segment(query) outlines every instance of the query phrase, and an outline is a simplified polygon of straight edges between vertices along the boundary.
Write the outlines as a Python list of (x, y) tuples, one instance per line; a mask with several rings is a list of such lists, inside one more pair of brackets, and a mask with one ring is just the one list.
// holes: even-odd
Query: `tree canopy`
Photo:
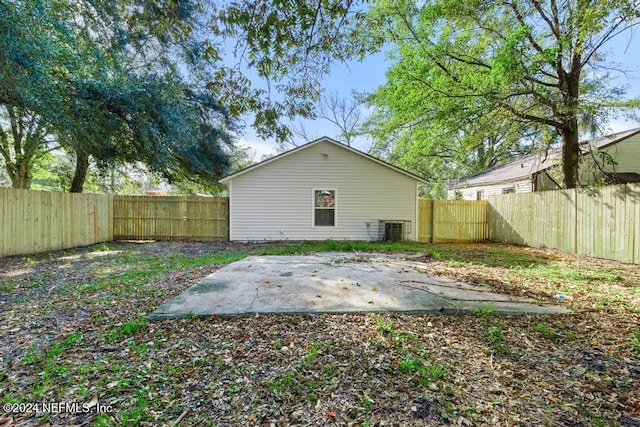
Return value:
[(201, 44), (192, 36), (196, 20), (196, 3), (189, 1), (164, 3), (114, 0), (68, 2), (58, 0), (36, 1), (2, 0), (0, 4), (0, 108), (0, 150), (14, 187), (28, 188), (31, 181), (31, 171), (39, 156), (60, 146), (75, 155), (78, 163), (70, 191), (81, 191), (91, 156), (101, 166), (125, 162), (143, 162), (152, 171), (171, 179), (188, 177), (213, 182), (230, 168), (228, 153), (232, 144), (235, 126), (226, 109), (203, 89), (202, 77), (206, 76)]
[[(486, 149), (487, 140), (507, 136), (512, 143), (522, 144), (519, 134), (534, 135), (546, 145), (559, 135), (563, 156), (563, 187), (576, 187), (578, 177), (580, 118), (589, 118), (591, 122), (605, 119), (614, 109), (636, 106), (637, 100), (623, 100), (624, 88), (610, 83), (611, 66), (607, 64), (604, 48), (610, 41), (638, 24), (640, 9), (636, 2), (626, 1), (518, 1), (473, 1), (441, 0), (421, 2), (410, 0), (379, 0), (368, 15), (375, 31), (383, 30), (394, 44), (394, 64), (388, 75), (388, 82), (369, 99), (379, 112), (373, 128), (381, 135), (392, 136), (408, 144), (410, 153), (417, 147), (425, 147), (424, 152), (448, 156), (457, 149), (456, 142), (471, 141), (471, 147)], [(519, 149), (507, 143), (503, 156)]]
[[(84, 0), (73, 2), (58, 0), (0, 0), (0, 149), (14, 185), (29, 186), (29, 169), (38, 156), (55, 145), (64, 146), (78, 157), (77, 178), (81, 182), (88, 155), (100, 162), (143, 160), (151, 169), (173, 176), (178, 172), (222, 172), (234, 118), (250, 112), (255, 116), (253, 126), (261, 136), (285, 140), (291, 133), (282, 123), (282, 117), (313, 116), (322, 91), (321, 82), (334, 61), (359, 60), (390, 41), (394, 63), (386, 84), (368, 99), (376, 109), (370, 128), (379, 141), (377, 149), (416, 169), (433, 170), (436, 166), (461, 173), (474, 171), (531, 148), (521, 136), (549, 144), (556, 134), (562, 145), (565, 187), (576, 186), (581, 117), (596, 123), (614, 109), (638, 104), (623, 98), (624, 88), (610, 84), (604, 46), (637, 24), (640, 12), (633, 1), (590, 0), (498, 1), (333, 0), (284, 2), (272, 0), (212, 2), (134, 0)], [(202, 165), (203, 158), (216, 162)]]
[(207, 57), (214, 63), (215, 77), (207, 87), (236, 115), (253, 112), (255, 119), (252, 125), (262, 137), (274, 137), (281, 143), (291, 136), (291, 131), (283, 122), (283, 118), (307, 117), (312, 118), (316, 116), (315, 106), (322, 93), (322, 81), (336, 61), (348, 61), (363, 59), (368, 51), (361, 37), (366, 33), (360, 28), (363, 24), (368, 2), (364, 0), (335, 0), (282, 2), (278, 0), (218, 1), (208, 9), (210, 38), (206, 43)]

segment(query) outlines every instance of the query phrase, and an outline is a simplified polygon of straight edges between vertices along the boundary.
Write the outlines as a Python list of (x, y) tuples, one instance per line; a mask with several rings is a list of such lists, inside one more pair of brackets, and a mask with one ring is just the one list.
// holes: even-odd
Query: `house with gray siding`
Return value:
[(323, 137), (224, 177), (219, 182), (228, 186), (230, 213), (230, 241), (329, 240), (418, 240), (418, 201), (419, 187), (427, 183), (423, 179), (360, 151), (329, 138)]
[[(517, 158), (454, 183), (447, 188), (447, 199), (461, 198), (465, 200), (483, 200), (492, 195), (552, 190), (558, 189), (562, 182), (561, 155), (560, 150), (551, 150), (545, 153), (535, 153)], [(579, 171), (579, 181), (581, 186), (592, 185), (596, 183), (617, 184), (632, 182), (640, 182), (640, 127), (622, 132), (581, 142), (581, 153)]]

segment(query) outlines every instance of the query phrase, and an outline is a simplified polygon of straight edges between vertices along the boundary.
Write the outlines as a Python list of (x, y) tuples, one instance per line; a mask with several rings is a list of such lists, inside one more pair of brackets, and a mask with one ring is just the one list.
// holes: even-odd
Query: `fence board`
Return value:
[(114, 239), (192, 240), (204, 241), (227, 240), (228, 236), (228, 198), (215, 197), (183, 196), (115, 196), (113, 202), (113, 217)]
[(112, 202), (110, 195), (78, 194), (33, 191), (8, 188), (0, 188), (0, 256), (5, 256), (36, 253), (88, 245), (113, 240), (110, 206)]
[(490, 240), (526, 245), (534, 247), (548, 246), (568, 252), (608, 259), (639, 263), (638, 243), (640, 239), (640, 184), (630, 184), (603, 187), (493, 196), (489, 198), (489, 216)]
[(637, 251), (638, 215), (640, 207), (640, 199), (638, 195), (638, 185), (618, 185), (599, 188), (578, 190), (578, 209), (577, 228), (581, 232), (577, 240), (577, 249), (575, 253), (628, 262), (637, 262)]
[(432, 222), (433, 200), (419, 199), (418, 204), (418, 241), (424, 243), (432, 243)]
[(419, 200), (419, 232), (418, 241), (431, 243), (456, 242), (465, 242), (482, 241), (488, 239), (488, 230), (487, 217), (488, 203), (484, 201)]

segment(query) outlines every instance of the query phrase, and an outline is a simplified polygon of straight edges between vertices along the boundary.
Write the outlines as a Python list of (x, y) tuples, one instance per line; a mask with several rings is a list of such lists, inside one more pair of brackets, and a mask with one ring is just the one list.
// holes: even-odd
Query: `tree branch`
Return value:
[[(527, 25), (522, 14), (515, 4), (514, 2), (506, 2), (505, 4), (510, 6), (514, 13), (516, 18), (522, 26), (531, 27)], [(534, 49), (541, 53), (545, 50), (535, 41), (532, 35), (531, 31), (527, 31), (527, 37)]]
[(499, 101), (498, 105), (518, 117), (522, 119), (530, 121), (536, 123), (543, 124), (559, 129), (563, 128), (563, 124), (560, 122), (546, 118), (524, 113), (516, 109), (512, 106), (505, 102)]
[(561, 39), (561, 35), (559, 29), (559, 22), (557, 22), (557, 9), (555, 6), (555, 0), (551, 0), (552, 8), (557, 25), (549, 18), (543, 9), (539, 1), (537, 0), (531, 0), (534, 7), (538, 12), (540, 16), (547, 24), (552, 33), (558, 42), (560, 43)]
[(621, 24), (625, 21), (621, 20), (610, 28), (605, 34), (603, 34), (599, 41), (595, 43), (591, 50), (588, 54), (584, 55), (584, 59), (581, 63), (581, 68), (585, 65), (590, 61), (593, 56), (602, 46), (615, 37), (633, 27), (640, 25), (640, 22), (635, 23), (630, 25), (626, 25), (622, 28), (618, 29)]

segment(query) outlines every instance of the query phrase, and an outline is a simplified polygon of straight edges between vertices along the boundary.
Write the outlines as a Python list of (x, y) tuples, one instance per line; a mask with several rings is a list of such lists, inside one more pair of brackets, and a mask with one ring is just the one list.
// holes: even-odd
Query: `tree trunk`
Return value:
[(19, 189), (29, 189), (32, 181), (32, 176), (31, 176), (28, 164), (26, 161), (23, 160), (18, 162), (12, 170), (8, 170), (10, 178), (12, 182), (12, 188)]
[(578, 182), (579, 152), (579, 137), (576, 122), (576, 126), (570, 130), (562, 130), (561, 133), (563, 139), (562, 154), (563, 161), (562, 165), (563, 175), (563, 188), (568, 189), (576, 187)]
[(578, 183), (578, 173), (580, 148), (579, 147), (579, 127), (578, 123), (579, 95), (581, 68), (581, 56), (577, 53), (572, 57), (571, 71), (562, 78), (566, 84), (564, 98), (565, 108), (567, 109), (567, 113), (564, 117), (565, 126), (559, 130), (563, 140), (562, 153), (563, 187), (567, 189), (575, 188)]
[(84, 184), (89, 166), (89, 155), (78, 151), (76, 151), (76, 166), (74, 176), (70, 188), (70, 192), (75, 193), (82, 193)]

